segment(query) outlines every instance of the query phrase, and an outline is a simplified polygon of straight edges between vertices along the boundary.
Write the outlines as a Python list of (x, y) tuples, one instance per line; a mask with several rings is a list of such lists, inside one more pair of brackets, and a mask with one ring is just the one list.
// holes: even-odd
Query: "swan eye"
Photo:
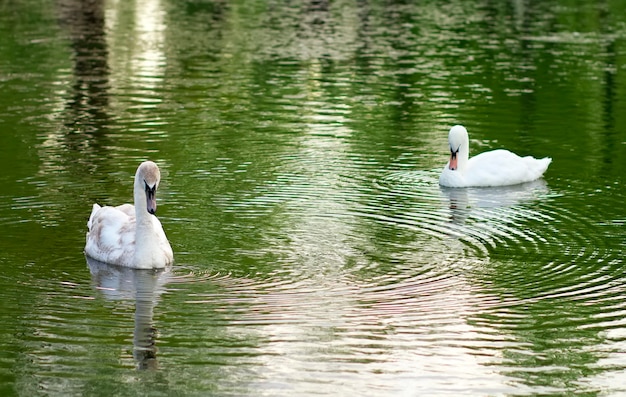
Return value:
[(145, 187), (145, 191), (147, 195), (151, 195), (153, 198), (156, 192), (156, 184), (152, 187), (150, 187), (148, 183), (144, 180)]

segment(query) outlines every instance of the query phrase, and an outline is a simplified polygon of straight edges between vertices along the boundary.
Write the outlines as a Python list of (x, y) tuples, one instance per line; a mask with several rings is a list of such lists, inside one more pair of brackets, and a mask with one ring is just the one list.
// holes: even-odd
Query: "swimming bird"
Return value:
[(449, 132), (449, 143), (451, 155), (450, 159), (440, 174), (439, 185), (447, 187), (481, 187), (514, 185), (532, 181), (541, 177), (547, 169), (552, 160), (548, 157), (537, 159), (531, 156), (521, 157), (507, 150), (501, 149), (484, 152), (469, 159), (469, 140), (467, 130), (461, 125), (454, 125)]
[(136, 172), (134, 182), (134, 205), (128, 204), (117, 206), (101, 206), (94, 203), (88, 223), (88, 231), (86, 236), (85, 255), (104, 263), (139, 269), (150, 269), (163, 268), (173, 263), (173, 252), (160, 222), (155, 215), (156, 209), (156, 193), (160, 180), (160, 171), (157, 165), (151, 161), (147, 161), (140, 164)]

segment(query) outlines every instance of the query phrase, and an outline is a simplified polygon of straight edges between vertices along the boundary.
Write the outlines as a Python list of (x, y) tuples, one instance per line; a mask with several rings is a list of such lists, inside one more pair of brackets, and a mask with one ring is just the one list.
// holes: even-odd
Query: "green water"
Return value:
[[(611, 396), (626, 393), (626, 277), (623, 260), (626, 243), (623, 174), (626, 163), (626, 2), (592, 2), (375, 2), (149, 1), (33, 1), (0, 1), (0, 331), (0, 395), (236, 395), (555, 395)], [(175, 253), (176, 265), (166, 273), (138, 272), (87, 263), (82, 251), (91, 203), (115, 205), (131, 201), (133, 172), (143, 159), (156, 160), (162, 171), (158, 213)], [(447, 159), (447, 130), (458, 122), (469, 128), (471, 153), (503, 147), (520, 154), (554, 158), (544, 178), (528, 185), (493, 189), (441, 189), (437, 178)]]

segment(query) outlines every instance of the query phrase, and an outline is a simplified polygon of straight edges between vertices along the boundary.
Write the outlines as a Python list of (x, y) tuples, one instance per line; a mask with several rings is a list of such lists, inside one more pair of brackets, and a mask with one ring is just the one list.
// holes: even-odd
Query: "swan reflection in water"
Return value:
[[(538, 179), (534, 181), (516, 185), (495, 187), (457, 188), (440, 187), (443, 194), (448, 200), (451, 213), (451, 222), (458, 225), (464, 224), (470, 214), (478, 216), (482, 218), (490, 218), (493, 213), (488, 209), (493, 209), (499, 207), (510, 207), (539, 199), (540, 196), (547, 194), (549, 190), (544, 179)], [(502, 216), (501, 212), (498, 216)]]
[(169, 269), (134, 269), (109, 265), (86, 257), (95, 287), (109, 300), (135, 300), (135, 308), (133, 348), (133, 355), (137, 363), (137, 369), (154, 369), (158, 368), (156, 341), (156, 330), (153, 324), (153, 310), (160, 296), (165, 290), (165, 286), (170, 276)]

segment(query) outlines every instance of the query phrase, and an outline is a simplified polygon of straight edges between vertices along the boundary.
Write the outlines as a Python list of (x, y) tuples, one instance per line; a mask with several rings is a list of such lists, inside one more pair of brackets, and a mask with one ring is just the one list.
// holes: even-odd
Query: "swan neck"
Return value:
[(134, 188), (134, 197), (136, 224), (135, 227), (135, 242), (134, 263), (137, 268), (151, 268), (153, 264), (153, 256), (155, 252), (154, 245), (153, 215), (148, 212), (147, 207), (147, 200), (145, 191), (142, 186), (143, 180), (141, 183), (136, 181)]
[(450, 129), (448, 138), (451, 154), (450, 169), (462, 173), (467, 166), (469, 158), (469, 137), (466, 129), (460, 125), (456, 125)]
[(457, 154), (457, 159), (458, 169), (461, 173), (462, 172), (467, 168), (467, 164), (469, 159), (469, 151), (468, 144), (464, 144), (466, 145), (461, 146)]
[(152, 216), (147, 210), (147, 201), (146, 194), (144, 190), (140, 181), (135, 180), (134, 189), (134, 202), (136, 219), (137, 223), (144, 223), (149, 220), (149, 217)]

